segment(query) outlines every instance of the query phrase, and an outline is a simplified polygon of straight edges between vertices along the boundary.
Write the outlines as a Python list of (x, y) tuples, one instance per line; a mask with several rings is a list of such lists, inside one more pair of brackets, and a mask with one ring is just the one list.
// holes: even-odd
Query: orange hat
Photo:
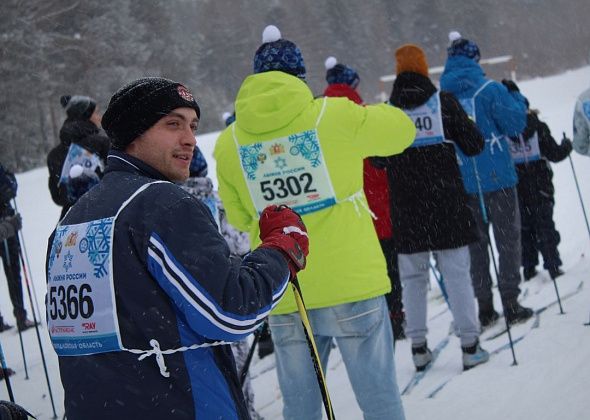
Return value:
[(412, 44), (405, 44), (397, 49), (395, 53), (396, 63), (396, 74), (399, 74), (403, 72), (413, 72), (428, 77), (428, 65), (424, 51), (416, 45)]

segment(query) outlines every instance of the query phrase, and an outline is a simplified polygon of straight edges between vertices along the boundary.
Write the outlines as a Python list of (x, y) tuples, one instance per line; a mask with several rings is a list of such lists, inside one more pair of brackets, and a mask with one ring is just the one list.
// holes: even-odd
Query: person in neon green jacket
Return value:
[[(363, 191), (363, 159), (372, 156), (388, 156), (400, 153), (413, 142), (416, 130), (412, 122), (401, 110), (385, 104), (362, 107), (345, 98), (315, 98), (304, 80), (305, 69), (299, 49), (291, 42), (282, 38), (276, 27), (266, 28), (254, 61), (255, 73), (245, 79), (238, 93), (235, 105), (236, 121), (220, 134), (215, 150), (220, 198), (224, 204), (229, 222), (238, 229), (250, 232), (252, 247), (260, 242), (257, 222), (260, 211), (268, 204), (285, 204), (299, 212), (308, 228), (310, 251), (306, 269), (299, 274), (300, 285), (323, 364), (327, 363), (332, 337), (336, 338), (360, 406), (366, 418), (404, 418), (393, 363), (393, 340), (384, 296), (391, 288), (385, 263)], [(270, 324), (276, 352), (279, 381), (283, 395), (285, 418), (321, 419), (321, 401), (302, 332), (293, 293), (289, 290), (270, 316)]]

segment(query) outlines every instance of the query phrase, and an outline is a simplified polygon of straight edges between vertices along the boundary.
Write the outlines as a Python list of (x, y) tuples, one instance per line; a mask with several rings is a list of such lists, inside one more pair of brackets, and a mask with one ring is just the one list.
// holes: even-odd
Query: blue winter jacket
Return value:
[[(174, 183), (166, 182), (149, 186), (129, 202), (114, 222), (112, 270), (118, 322), (123, 346), (128, 349), (151, 349), (150, 340), (156, 339), (162, 351), (203, 343), (240, 340), (256, 329), (287, 288), (289, 273), (287, 262), (279, 251), (268, 248), (257, 248), (242, 260), (232, 256), (207, 207)], [(65, 394), (65, 406), (68, 419), (249, 419), (230, 347), (226, 344), (163, 355), (170, 377), (163, 377), (153, 355), (140, 361), (137, 354), (121, 351), (81, 356), (59, 356), (60, 372)], [(165, 178), (150, 166), (124, 153), (111, 151), (104, 178), (72, 207), (60, 225), (72, 225), (113, 216), (127, 199), (143, 185)], [(56, 237), (55, 232), (49, 240), (48, 258)]]
[[(468, 114), (475, 119), (477, 125), (486, 140), (484, 150), (477, 156), (470, 158), (457, 151), (464, 184), (468, 193), (473, 194), (478, 193), (478, 178), (482, 192), (490, 192), (515, 186), (517, 182), (517, 177), (509, 149), (507, 136), (515, 136), (522, 132), (526, 125), (526, 107), (522, 95), (518, 92), (510, 92), (500, 83), (487, 79), (480, 65), (471, 59), (461, 56), (453, 56), (448, 58), (440, 82), (441, 89), (453, 93), (459, 100)], [(474, 102), (475, 110), (470, 109), (470, 101), (477, 92)]]

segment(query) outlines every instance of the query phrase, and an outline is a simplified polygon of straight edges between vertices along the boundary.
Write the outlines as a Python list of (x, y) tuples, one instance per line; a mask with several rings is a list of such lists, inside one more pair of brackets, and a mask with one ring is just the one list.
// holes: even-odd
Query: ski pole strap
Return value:
[(198, 344), (194, 344), (190, 346), (185, 346), (174, 349), (161, 350), (159, 342), (155, 339), (151, 339), (150, 342), (151, 350), (125, 349), (124, 350), (134, 354), (139, 354), (138, 360), (142, 360), (155, 354), (156, 362), (160, 370), (160, 374), (164, 377), (169, 377), (170, 373), (167, 371), (167, 367), (165, 363), (164, 355), (171, 354), (178, 352), (182, 352), (199, 348), (203, 348), (221, 345), (232, 344), (229, 342), (221, 341), (217, 341), (209, 343)]
[(297, 277), (293, 277), (291, 281), (298, 309), (309, 349), (320, 390), (325, 410), (328, 420), (334, 420), (335, 418), (328, 390), (317, 349), (313, 336), (313, 332), (308, 318), (299, 283)]
[(450, 309), (450, 304), (448, 299), (448, 295), (444, 281), (442, 274), (442, 273), (438, 272), (432, 263), (430, 263), (430, 268), (440, 288), (445, 301), (449, 307)]

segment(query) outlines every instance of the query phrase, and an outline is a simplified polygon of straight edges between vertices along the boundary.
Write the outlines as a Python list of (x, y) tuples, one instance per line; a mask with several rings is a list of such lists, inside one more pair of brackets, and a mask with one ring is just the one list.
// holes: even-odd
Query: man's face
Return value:
[(189, 168), (196, 142), (195, 138), (198, 122), (195, 110), (191, 108), (176, 108), (158, 121), (158, 122), (136, 139), (126, 148), (126, 152), (153, 167), (171, 181), (185, 181), (189, 176)]
[(99, 129), (101, 126), (102, 115), (100, 112), (98, 106), (96, 106), (95, 109), (89, 119), (89, 121), (90, 121), (96, 125)]

